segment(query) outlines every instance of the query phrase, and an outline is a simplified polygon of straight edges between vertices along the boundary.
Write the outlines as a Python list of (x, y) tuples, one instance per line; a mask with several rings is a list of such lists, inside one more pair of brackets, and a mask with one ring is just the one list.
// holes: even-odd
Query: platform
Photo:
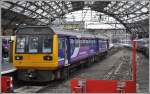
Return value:
[(13, 67), (12, 63), (2, 63), (1, 66), (2, 66), (1, 69), (1, 75), (7, 74), (15, 71), (16, 69)]
[[(50, 87), (44, 90), (39, 93), (48, 93), (46, 92), (55, 93), (70, 93), (70, 80), (76, 77), (82, 78), (85, 79), (103, 80), (131, 80), (131, 77), (129, 67), (132, 57), (132, 51), (128, 49), (124, 48), (123, 48), (118, 51), (110, 55), (108, 55), (106, 59), (99, 61), (99, 63), (95, 63), (89, 67), (81, 70), (76, 73), (68, 80), (60, 84), (53, 87)], [(147, 58), (142, 54), (138, 52), (137, 53), (137, 88), (137, 93), (148, 92), (149, 88), (149, 75), (148, 77), (149, 71), (148, 65), (149, 63), (148, 58)], [(112, 51), (114, 52), (113, 49)], [(110, 51), (109, 54), (111, 53)]]

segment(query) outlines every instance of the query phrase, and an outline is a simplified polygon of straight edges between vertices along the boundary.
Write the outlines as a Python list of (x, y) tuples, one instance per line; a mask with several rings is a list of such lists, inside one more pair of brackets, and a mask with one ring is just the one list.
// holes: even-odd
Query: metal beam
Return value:
[(48, 18), (34, 11), (23, 6), (17, 4), (9, 1), (5, 1), (5, 2), (16, 5), (17, 6), (25, 9), (26, 10), (30, 11), (34, 13), (43, 17), (44, 18), (48, 19)]
[[(2, 61), (2, 39), (0, 38), (0, 67), (3, 62)], [(2, 31), (1, 22), (1, 15), (0, 16), (0, 36), (2, 35)], [(2, 8), (1, 7), (2, 1), (0, 1), (0, 14), (1, 14), (1, 10)], [(1, 67), (0, 69), (1, 71)]]
[(124, 22), (129, 20), (132, 19), (139, 17), (140, 17), (145, 14), (142, 13), (133, 17), (131, 17), (127, 19), (121, 19), (123, 22), (124, 20)]
[[(148, 6), (149, 3), (145, 4), (147, 5), (144, 5), (139, 8), (138, 8), (135, 10), (131, 12), (130, 13), (130, 14), (134, 14), (136, 11), (140, 10), (145, 7)], [(126, 15), (122, 16), (123, 17)]]
[[(123, 11), (121, 11), (121, 13), (127, 12), (127, 13), (125, 14), (129, 14), (128, 13), (127, 11), (129, 11), (130, 10), (131, 12), (131, 8), (132, 8), (137, 4), (140, 2), (137, 2), (135, 3), (128, 8), (127, 8)], [(124, 17), (125, 15), (121, 15)], [(120, 15), (119, 17), (121, 17)], [(130, 12), (130, 14), (131, 14), (131, 13)]]
[[(5, 26), (7, 26), (4, 30), (8, 28), (11, 24), (11, 23), (17, 19), (18, 18), (19, 18), (17, 15), (16, 16), (12, 18), (8, 24)], [(20, 13), (21, 14), (23, 14), (25, 12), (24, 8)], [(26, 5), (27, 5), (27, 4), (26, 3)], [(24, 19), (23, 18), (23, 20), (24, 20)]]
[(40, 9), (44, 10), (42, 11), (45, 12), (53, 17), (54, 17), (50, 12), (40, 6), (38, 6), (38, 5), (34, 3), (29, 1), (30, 4), (35, 6), (39, 9)]
[(62, 13), (64, 12), (62, 8), (60, 6), (56, 1), (53, 2), (61, 9)]
[[(124, 4), (120, 6), (116, 9), (113, 10), (113, 13), (120, 9), (120, 8), (124, 8), (122, 7), (128, 3), (129, 2), (125, 2)], [(111, 8), (110, 10), (112, 10)]]
[(106, 11), (99, 11), (97, 12), (101, 12), (107, 15), (112, 17), (118, 21), (124, 26), (125, 26), (125, 27), (127, 30), (127, 32), (131, 33), (131, 30), (127, 27), (126, 22), (125, 24), (122, 20), (115, 16), (110, 13), (109, 13)]
[[(16, 6), (12, 4), (11, 5), (7, 10), (10, 10)], [(4, 15), (8, 12), (6, 11), (2, 14)], [(16, 4), (17, 4), (21, 1), (17, 1)]]
[(112, 4), (114, 5), (108, 8), (111, 10), (113, 9), (114, 10), (113, 8), (119, 4), (117, 3), (121, 3), (118, 1), (117, 0), (115, 4)]
[(58, 17), (60, 15), (52, 6), (44, 1), (43, 2), (44, 4), (48, 6), (54, 11), (55, 11), (55, 13)]

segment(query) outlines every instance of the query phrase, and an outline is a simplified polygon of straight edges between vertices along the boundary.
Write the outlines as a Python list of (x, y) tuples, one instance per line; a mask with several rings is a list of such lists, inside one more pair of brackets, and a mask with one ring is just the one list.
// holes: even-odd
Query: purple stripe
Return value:
[(60, 61), (58, 61), (59, 66), (62, 65), (64, 65), (64, 60)]

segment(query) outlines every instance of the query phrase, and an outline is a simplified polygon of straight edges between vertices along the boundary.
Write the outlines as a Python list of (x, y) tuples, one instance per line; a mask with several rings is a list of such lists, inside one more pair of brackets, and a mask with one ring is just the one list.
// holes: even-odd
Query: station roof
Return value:
[(53, 21), (57, 18), (61, 18), (62, 17), (66, 14), (76, 11), (81, 10), (86, 6), (90, 7), (91, 9), (92, 10), (104, 13), (114, 18), (122, 24), (124, 25), (128, 32), (137, 34), (135, 33), (147, 34), (148, 36), (149, 28), (149, 20), (148, 22), (149, 16), (149, 1), (51, 1), (46, 0), (42, 1), (2, 1), (2, 6), (1, 4), (2, 10), (2, 26), (4, 29), (11, 28), (15, 29), (21, 25), (23, 24), (32, 25), (38, 25), (42, 24), (43, 26), (44, 24), (46, 25)]

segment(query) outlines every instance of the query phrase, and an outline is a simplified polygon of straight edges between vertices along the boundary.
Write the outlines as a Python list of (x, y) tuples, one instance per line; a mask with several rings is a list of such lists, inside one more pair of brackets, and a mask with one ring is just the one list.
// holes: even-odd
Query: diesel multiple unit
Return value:
[(13, 44), (13, 65), (17, 68), (18, 72), (17, 72), (19, 81), (20, 80), (27, 81), (40, 81), (40, 82), (53, 80), (56, 79), (60, 79), (66, 77), (68, 70), (72, 70), (70, 66), (79, 64), (80, 62), (81, 61), (86, 60), (86, 62), (89, 62), (94, 59), (101, 55), (106, 55), (109, 47), (109, 43), (108, 39), (104, 38), (100, 38), (95, 36), (88, 36), (84, 35), (84, 36), (74, 33), (63, 33), (63, 31), (55, 29), (53, 29), (47, 26), (26, 26), (18, 29), (15, 36)]

